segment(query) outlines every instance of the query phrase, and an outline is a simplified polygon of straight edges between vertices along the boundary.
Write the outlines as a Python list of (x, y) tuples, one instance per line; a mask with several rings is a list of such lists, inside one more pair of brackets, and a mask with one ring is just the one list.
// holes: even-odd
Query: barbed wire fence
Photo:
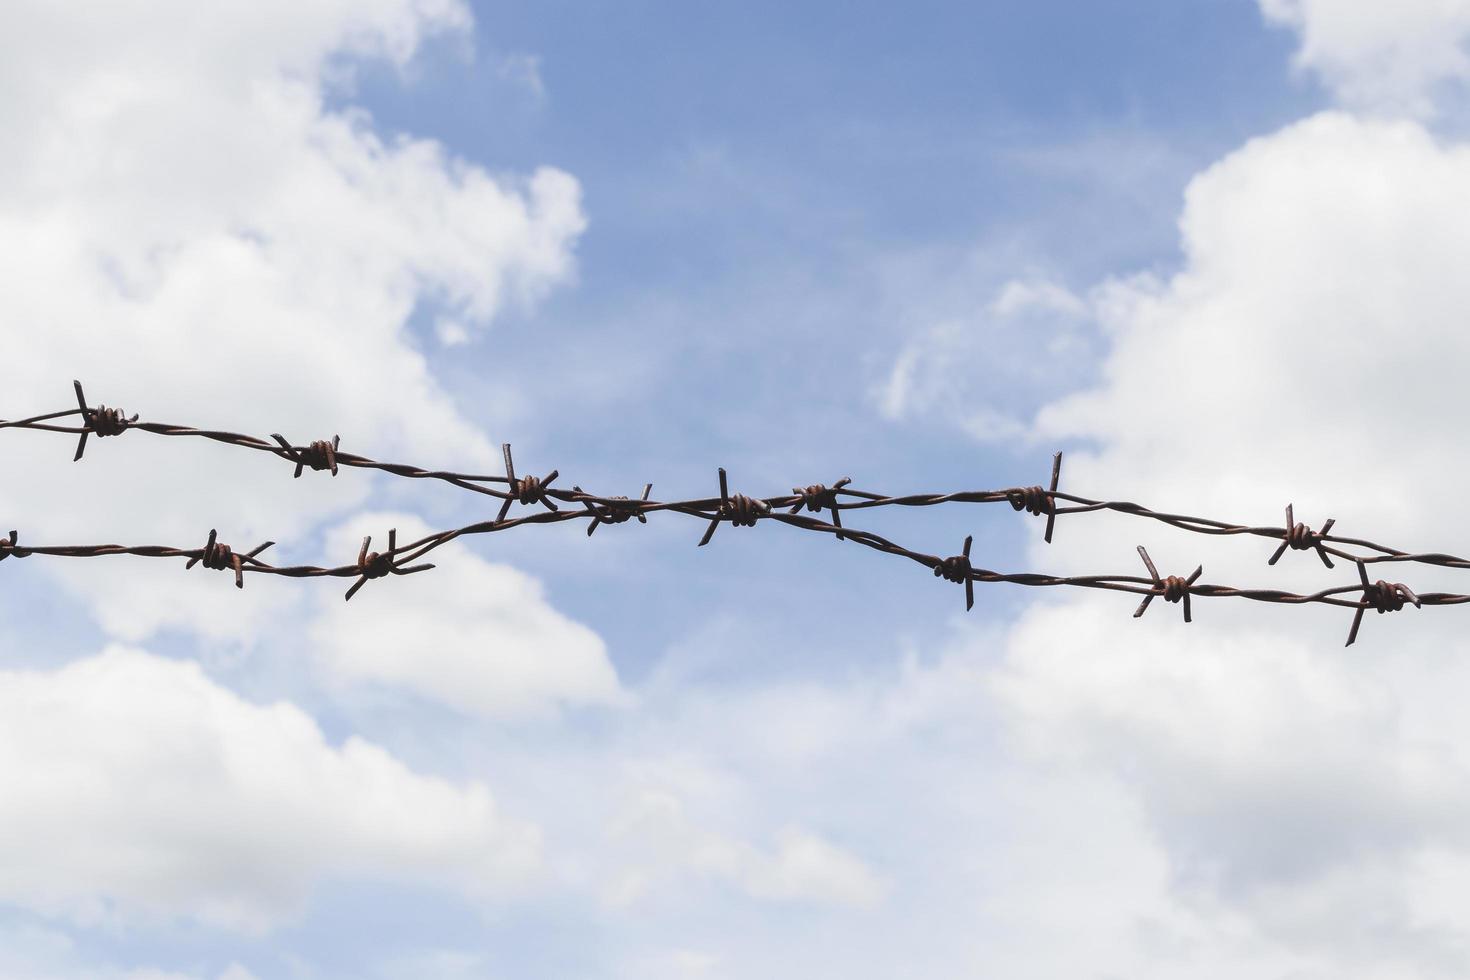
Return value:
[[(1365, 611), (1396, 612), (1409, 602), (1416, 607), (1464, 604), (1470, 594), (1416, 593), (1403, 583), (1369, 579), (1367, 566), (1383, 563), (1413, 563), (1451, 568), (1470, 568), (1470, 560), (1445, 553), (1412, 553), (1365, 540), (1330, 533), (1336, 521), (1328, 519), (1318, 531), (1296, 520), (1290, 503), (1285, 507), (1285, 526), (1252, 526), (1154, 510), (1132, 502), (1091, 499), (1059, 490), (1062, 454), (1055, 453), (1049, 485), (895, 496), (853, 488), (851, 478), (793, 488), (790, 494), (760, 498), (730, 491), (726, 470), (718, 469), (719, 496), (669, 502), (650, 499), (653, 484), (645, 484), (639, 497), (596, 495), (577, 487), (553, 487), (561, 472), (517, 476), (509, 444), (503, 445), (504, 474), (478, 474), (426, 469), (409, 464), (384, 462), (341, 450), (339, 436), (296, 446), (277, 432), (268, 440), (244, 434), (147, 421), (101, 404), (89, 408), (80, 382), (74, 382), (77, 407), (12, 421), (0, 420), (0, 427), (77, 435), (74, 461), (82, 461), (90, 435), (109, 439), (133, 430), (171, 437), (195, 437), (272, 455), (294, 466), (295, 479), (308, 469), (337, 475), (342, 467), (378, 470), (401, 478), (434, 480), (503, 501), (495, 519), (439, 531), (400, 545), (394, 528), (388, 531), (386, 550), (370, 551), (372, 538), (364, 538), (354, 561), (339, 566), (273, 565), (259, 557), (275, 544), (269, 540), (246, 552), (235, 551), (211, 529), (203, 546), (193, 549), (154, 545), (21, 545), (16, 529), (0, 539), (0, 560), (38, 556), (93, 558), (118, 555), (185, 559), (185, 566), (232, 571), (236, 587), (243, 588), (246, 574), (354, 579), (343, 597), (349, 601), (369, 580), (428, 571), (436, 566), (420, 560), (459, 537), (499, 532), (526, 525), (585, 520), (589, 537), (599, 528), (668, 511), (708, 522), (698, 546), (707, 545), (722, 523), (744, 528), (771, 521), (833, 537), (918, 563), (946, 581), (965, 585), (966, 609), (973, 607), (975, 583), (1006, 583), (1034, 587), (1060, 586), (1123, 592), (1144, 596), (1133, 615), (1141, 617), (1155, 597), (1182, 605), (1185, 622), (1192, 621), (1191, 597), (1236, 598), (1283, 604), (1323, 604), (1354, 609), (1346, 646), (1355, 643)], [(843, 513), (883, 507), (928, 507), (951, 503), (1007, 503), (1016, 511), (1047, 519), (1043, 538), (1051, 544), (1058, 517), (1109, 511), (1158, 522), (1203, 535), (1264, 537), (1280, 542), (1266, 562), (1273, 567), (1287, 550), (1313, 551), (1329, 570), (1335, 557), (1355, 564), (1358, 582), (1306, 594), (1198, 582), (1202, 566), (1187, 576), (1161, 576), (1144, 547), (1137, 549), (1148, 576), (1118, 574), (1071, 576), (1002, 572), (976, 567), (970, 557), (972, 538), (966, 536), (960, 554), (944, 557), (911, 550), (879, 535), (843, 523)], [(533, 510), (521, 517), (508, 516), (516, 503)]]

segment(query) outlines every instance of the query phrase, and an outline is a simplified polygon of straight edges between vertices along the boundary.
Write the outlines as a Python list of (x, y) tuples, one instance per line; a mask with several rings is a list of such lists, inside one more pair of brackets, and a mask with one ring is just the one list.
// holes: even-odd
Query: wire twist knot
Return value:
[[(608, 504), (597, 516), (602, 523), (615, 524), (621, 524), (636, 516), (646, 524), (646, 518), (633, 507), (619, 504)], [(618, 501), (629, 501), (629, 497), (625, 495), (617, 495), (608, 499)]]
[(360, 564), (362, 578), (370, 580), (381, 578), (393, 571), (392, 553), (367, 552), (362, 558)]
[(121, 408), (112, 408), (99, 404), (95, 409), (87, 406), (81, 383), (74, 379), (74, 389), (83, 423), (74, 457), (75, 462), (82, 458), (89, 434), (95, 433), (99, 437), (110, 437), (120, 435), (131, 425), (137, 422), (139, 416), (136, 413), (129, 418)]
[(19, 558), (28, 556), (30, 552), (16, 545), (18, 534), (17, 530), (11, 530), (7, 536), (0, 536), (0, 561), (13, 556)]
[(389, 531), (389, 548), (383, 553), (370, 551), (371, 535), (363, 538), (354, 570), (358, 573), (358, 578), (345, 594), (344, 599), (349, 601), (367, 581), (382, 578), (388, 575), (406, 575), (435, 568), (434, 564), (426, 563), (405, 568), (403, 562), (410, 559), (397, 559), (396, 528)]
[(540, 478), (533, 475), (520, 477), (516, 480), (512, 488), (512, 492), (523, 505), (531, 505), (545, 500), (545, 491)]
[(249, 552), (242, 555), (233, 551), (230, 546), (218, 540), (216, 529), (211, 529), (205, 545), (197, 556), (190, 558), (186, 565), (186, 570), (191, 568), (197, 563), (208, 569), (217, 570), (233, 570), (235, 574), (235, 584), (237, 588), (243, 588), (243, 569), (245, 561), (250, 561), (271, 546), (273, 542), (268, 541)]
[(285, 457), (296, 465), (293, 478), (300, 478), (304, 468), (308, 467), (314, 471), (329, 470), (334, 477), (338, 474), (337, 454), (341, 436), (335, 434), (331, 441), (317, 440), (304, 447), (295, 447), (279, 433), (273, 433), (272, 437), (282, 449)]
[(558, 510), (557, 505), (548, 498), (546, 490), (559, 475), (559, 471), (554, 469), (544, 478), (532, 476), (516, 477), (510, 444), (503, 444), (502, 448), (509, 491), (496, 519), (497, 523), (504, 520), (512, 503), (516, 501), (526, 505), (541, 504), (554, 513)]
[(1154, 597), (1158, 596), (1170, 603), (1183, 602), (1183, 618), (1186, 623), (1192, 622), (1192, 613), (1190, 601), (1191, 589), (1194, 583), (1202, 573), (1202, 566), (1197, 567), (1188, 577), (1173, 575), (1161, 578), (1145, 548), (1140, 545), (1137, 550), (1152, 580), (1153, 589), (1143, 599), (1133, 615), (1137, 618), (1142, 616)]
[(1406, 601), (1413, 601), (1417, 607), (1418, 604), (1411, 590), (1401, 583), (1391, 583), (1379, 579), (1366, 590), (1362, 599), (1379, 613), (1394, 612), (1402, 610)]
[(110, 437), (122, 434), (131, 422), (136, 421), (138, 416), (135, 414), (131, 419), (125, 416), (124, 410), (117, 408), (110, 408), (104, 405), (100, 405), (95, 409), (91, 411), (87, 420), (93, 431), (99, 437)]
[(934, 569), (935, 575), (953, 583), (962, 583), (968, 580), (972, 570), (970, 559), (965, 555), (958, 555), (945, 558)]
[(737, 493), (731, 494), (728, 489), (727, 471), (721, 466), (718, 471), (720, 487), (720, 501), (705, 533), (699, 543), (701, 547), (707, 544), (721, 521), (728, 521), (735, 526), (743, 526), (754, 527), (760, 518), (770, 513), (770, 505), (764, 501)]
[(333, 476), (337, 475), (338, 469), (336, 459), (336, 452), (340, 437), (335, 435), (332, 441), (318, 440), (311, 442), (300, 455), (300, 462), (314, 471), (330, 470)]
[(1303, 551), (1314, 549), (1325, 566), (1330, 569), (1334, 566), (1323, 545), (1323, 540), (1335, 523), (1335, 519), (1327, 519), (1320, 532), (1314, 531), (1304, 523), (1294, 521), (1293, 506), (1289, 503), (1286, 508), (1286, 520), (1282, 542), (1267, 563), (1274, 566), (1287, 548)]
[(720, 506), (720, 515), (734, 526), (755, 526), (759, 517), (763, 516), (769, 509), (764, 502), (739, 493), (733, 493)]
[(216, 540), (214, 532), (212, 532), (201, 556), (200, 562), (205, 568), (215, 570), (224, 570), (230, 568), (233, 564), (235, 556), (230, 546)]
[[(635, 517), (641, 523), (647, 523), (641, 504), (648, 500), (652, 484), (645, 484), (641, 499), (633, 502), (627, 495), (617, 495), (606, 499), (610, 501), (600, 508), (595, 506), (589, 501), (583, 500), (584, 505), (593, 518), (588, 526), (587, 535), (592, 535), (600, 524), (621, 524)], [(578, 494), (585, 494), (580, 486), (574, 486), (573, 491)]]
[(793, 487), (792, 492), (800, 498), (791, 507), (789, 513), (796, 514), (804, 507), (809, 511), (816, 513), (826, 509), (830, 510), (833, 527), (838, 529), (836, 533), (837, 540), (843, 540), (844, 536), (841, 531), (841, 522), (837, 494), (840, 490), (851, 482), (851, 478), (845, 477), (838, 481), (830, 488), (823, 484), (814, 484), (804, 487)]
[(973, 589), (974, 585), (973, 570), (970, 559), (973, 536), (967, 536), (964, 542), (961, 554), (942, 559), (933, 568), (934, 575), (950, 582), (964, 584), (966, 592), (966, 608), (968, 612), (973, 606)]
[(1015, 511), (1026, 511), (1033, 516), (1039, 516), (1052, 513), (1054, 509), (1054, 502), (1049, 493), (1039, 485), (1007, 490), (1007, 500)]
[(1312, 531), (1306, 524), (1299, 522), (1286, 531), (1286, 543), (1294, 550), (1305, 550), (1315, 547), (1321, 539), (1319, 534)]
[(836, 505), (836, 491), (820, 483), (806, 486), (805, 488), (793, 487), (793, 493), (803, 498), (793, 506), (791, 513), (795, 513), (804, 507), (811, 512), (819, 512), (824, 509)]
[(1062, 453), (1057, 451), (1054, 456), (1052, 469), (1048, 489), (1037, 485), (1016, 488), (1006, 491), (1006, 499), (1016, 512), (1024, 510), (1033, 516), (1045, 516), (1047, 520), (1043, 538), (1048, 544), (1052, 542), (1055, 520), (1057, 515), (1055, 495), (1059, 484)]
[(1369, 608), (1375, 609), (1378, 613), (1395, 612), (1402, 610), (1406, 601), (1413, 604), (1417, 608), (1421, 606), (1420, 598), (1407, 586), (1402, 583), (1391, 583), (1381, 580), (1370, 583), (1367, 578), (1365, 563), (1359, 559), (1356, 563), (1360, 579), (1362, 592), (1360, 604), (1355, 611), (1346, 646), (1350, 646), (1355, 642), (1361, 623), (1364, 611)]

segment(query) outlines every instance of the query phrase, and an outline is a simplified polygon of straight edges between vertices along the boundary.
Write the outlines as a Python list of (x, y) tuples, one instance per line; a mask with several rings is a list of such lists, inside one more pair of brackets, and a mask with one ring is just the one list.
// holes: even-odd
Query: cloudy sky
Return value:
[[(1408, 548), (1464, 553), (1462, 426), (1470, 301), (1470, 0), (1047, 0), (1017, 3), (468, 3), (463, 0), (71, 4), (9, 0), (0, 7), (0, 418), (66, 408), (75, 376), (98, 401), (158, 420), (341, 443), (376, 458), (494, 472), (505, 440), (522, 468), (610, 494), (707, 497), (723, 465), (737, 490), (763, 496), (842, 476), (887, 492), (970, 489), (1043, 482), (1054, 450), (1067, 450), (1064, 488), (1245, 522), (1274, 524), (1290, 500), (1302, 519)], [(700, 523), (667, 514), (643, 526), (526, 528), (443, 548), (435, 573), (373, 584), (347, 606), (339, 582), (249, 580), (143, 559), (6, 561), (0, 582), (0, 976), (25, 980), (267, 980), (271, 978), (1448, 978), (1470, 974), (1469, 652), (1455, 608), (1372, 616), (1348, 651), (1344, 611), (1199, 599), (1189, 628), (1166, 605), (1135, 621), (1127, 597), (983, 586), (967, 616), (959, 590), (912, 565), (776, 525), (724, 530), (699, 550)], [(210, 527), (242, 549), (272, 538), (278, 561), (345, 564), (363, 535), (458, 525), (493, 515), (470, 494), (356, 471), (302, 477), (265, 456), (137, 434), (93, 443), (77, 465), (65, 437), (5, 431), (0, 521), (30, 543), (201, 543)], [(995, 569), (1136, 574), (1138, 543), (1169, 573), (1204, 563), (1206, 580), (1305, 589), (1344, 582), (1302, 553), (1268, 569), (1269, 541), (1221, 542), (1120, 518), (1061, 519), (1050, 547), (1036, 521), (1002, 506), (866, 515), (861, 524), (938, 555), (974, 534), (977, 562)], [(1411, 587), (1468, 591), (1455, 574), (1404, 568)]]

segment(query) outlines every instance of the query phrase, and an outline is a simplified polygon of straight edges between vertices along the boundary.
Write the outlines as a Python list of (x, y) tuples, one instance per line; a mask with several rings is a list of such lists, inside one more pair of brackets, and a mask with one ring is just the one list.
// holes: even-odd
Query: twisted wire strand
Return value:
[[(1070, 586), (1169, 598), (1171, 593), (1181, 597), (1184, 586), (1154, 577), (1122, 574), (1063, 576), (1029, 572), (1009, 573), (972, 566), (966, 568), (951, 559), (908, 549), (873, 532), (852, 528), (838, 529), (831, 524), (801, 515), (772, 513), (762, 518), (807, 530), (837, 535), (882, 553), (903, 557), (932, 570), (941, 569), (948, 580), (958, 582), (1007, 583), (1031, 587)], [(364, 564), (374, 558), (392, 562), (395, 567), (406, 565), (460, 537), (500, 532), (523, 525), (556, 523), (595, 517), (589, 511), (539, 512), (503, 521), (486, 521), (434, 532), (418, 539), (340, 566), (291, 565), (278, 567), (253, 556), (242, 555), (242, 572), (298, 578), (362, 576)], [(1209, 583), (1188, 583), (1188, 595), (1209, 598), (1235, 597), (1256, 601), (1299, 605), (1317, 603), (1356, 609), (1382, 608), (1378, 597), (1384, 582), (1342, 586), (1301, 594), (1277, 589), (1245, 588)], [(180, 558), (203, 562), (206, 548), (185, 549), (159, 545), (97, 545), (21, 546), (0, 538), (0, 558), (39, 556), (91, 558), (121, 555), (151, 558)], [(1458, 605), (1470, 602), (1470, 595), (1447, 593), (1417, 593), (1420, 606)], [(1367, 601), (1341, 598), (1352, 593), (1365, 594)], [(709, 520), (713, 514), (676, 509)], [(1388, 612), (1396, 608), (1389, 599)]]
[[(503, 501), (496, 519), (435, 532), (400, 547), (392, 530), (386, 552), (369, 552), (366, 539), (355, 562), (338, 566), (275, 566), (257, 557), (270, 542), (248, 553), (233, 552), (211, 532), (204, 549), (119, 545), (21, 546), (14, 531), (0, 542), (0, 560), (33, 556), (183, 558), (191, 565), (232, 570), (239, 586), (245, 574), (270, 574), (294, 578), (355, 577), (348, 599), (370, 579), (426, 571), (434, 566), (410, 564), (459, 537), (497, 532), (524, 525), (587, 519), (589, 536), (600, 524), (618, 524), (665, 510), (708, 521), (700, 546), (708, 543), (720, 523), (752, 527), (764, 519), (826, 534), (922, 564), (944, 580), (965, 584), (967, 609), (973, 605), (973, 583), (1004, 583), (1033, 587), (1063, 586), (1126, 592), (1145, 596), (1135, 616), (1141, 615), (1153, 597), (1182, 603), (1186, 622), (1191, 620), (1190, 597), (1234, 597), (1274, 603), (1336, 605), (1356, 610), (1348, 644), (1355, 641), (1363, 611), (1394, 612), (1408, 601), (1417, 607), (1464, 604), (1470, 596), (1452, 593), (1415, 593), (1402, 583), (1368, 582), (1365, 566), (1386, 561), (1470, 569), (1470, 560), (1442, 552), (1413, 553), (1354, 537), (1330, 534), (1333, 519), (1316, 531), (1296, 520), (1288, 504), (1285, 527), (1253, 526), (1155, 510), (1133, 502), (1087, 498), (1058, 489), (1062, 454), (1055, 454), (1048, 488), (1037, 485), (985, 490), (889, 495), (854, 488), (846, 477), (832, 485), (794, 486), (792, 494), (762, 498), (730, 493), (724, 469), (719, 470), (720, 496), (667, 502), (649, 499), (650, 484), (639, 498), (594, 495), (575, 485), (569, 490), (550, 486), (560, 473), (554, 469), (544, 477), (516, 476), (509, 445), (503, 446), (505, 475), (466, 473), (387, 462), (341, 450), (339, 436), (298, 446), (275, 432), (269, 441), (245, 434), (137, 419), (116, 408), (88, 407), (80, 382), (74, 382), (78, 407), (0, 423), (0, 427), (78, 435), (76, 459), (81, 460), (89, 435), (118, 436), (133, 430), (171, 437), (195, 437), (273, 455), (293, 465), (298, 478), (305, 468), (337, 474), (339, 467), (370, 469), (405, 478), (435, 480)], [(907, 549), (875, 533), (842, 525), (841, 512), (887, 507), (925, 507), (951, 503), (1003, 503), (1017, 511), (1047, 518), (1045, 538), (1050, 543), (1057, 517), (1108, 511), (1155, 521), (1198, 534), (1264, 536), (1281, 542), (1267, 563), (1274, 565), (1286, 550), (1314, 550), (1329, 569), (1331, 555), (1354, 563), (1361, 582), (1308, 594), (1196, 582), (1202, 568), (1187, 577), (1159, 576), (1145, 550), (1139, 549), (1150, 576), (1118, 575), (1056, 576), (1038, 573), (1005, 573), (972, 566), (968, 537), (962, 554), (945, 558)], [(544, 508), (513, 519), (507, 513), (515, 503)], [(799, 512), (830, 513), (831, 523)], [(561, 510), (556, 501), (583, 507)], [(57, 424), (79, 416), (81, 424)]]
[[(1048, 518), (1047, 540), (1056, 517), (1108, 511), (1163, 523), (1188, 532), (1220, 536), (1246, 535), (1274, 539), (1298, 549), (1309, 539), (1329, 568), (1328, 555), (1351, 562), (1380, 563), (1414, 563), (1450, 568), (1470, 568), (1470, 559), (1443, 552), (1411, 552), (1357, 537), (1327, 533), (1334, 522), (1329, 520), (1318, 533), (1288, 520), (1287, 526), (1249, 525), (1158, 510), (1133, 502), (1090, 498), (1057, 489), (1062, 453), (1055, 454), (1050, 489), (1018, 486), (998, 489), (893, 495), (861, 490), (847, 485), (847, 478), (825, 491), (822, 502), (840, 526), (841, 512), (882, 507), (924, 507), (952, 503), (1008, 503), (1017, 510)], [(335, 466), (374, 470), (403, 478), (435, 480), (504, 501), (503, 513), (512, 503), (538, 501), (551, 508), (555, 502), (590, 504), (612, 514), (636, 516), (679, 505), (548, 487), (558, 472), (554, 470), (545, 478), (516, 478), (507, 457), (507, 474), (484, 474), (424, 468), (413, 464), (386, 462), (338, 449), (336, 439), (294, 446), (277, 433), (272, 441), (245, 434), (169, 423), (125, 420), (125, 430), (175, 437), (196, 437), (276, 456), (298, 468), (303, 464), (319, 470)], [(17, 420), (0, 420), (0, 427), (81, 435), (96, 431), (93, 417), (99, 409), (68, 409)], [(815, 485), (788, 495), (751, 499), (766, 508), (793, 508), (812, 504)], [(678, 502), (708, 512), (720, 503), (716, 498)], [(54, 420), (82, 416), (83, 425), (54, 425)], [(330, 447), (332, 454), (327, 466), (314, 465)], [(1346, 547), (1365, 549), (1373, 554), (1355, 554)], [(77, 383), (79, 405), (84, 403)]]

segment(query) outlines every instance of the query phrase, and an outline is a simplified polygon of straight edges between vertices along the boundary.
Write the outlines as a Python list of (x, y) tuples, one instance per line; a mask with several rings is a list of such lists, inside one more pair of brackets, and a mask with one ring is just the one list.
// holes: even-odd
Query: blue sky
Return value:
[[(686, 498), (708, 491), (718, 464), (749, 484), (778, 487), (864, 473), (866, 484), (960, 487), (1042, 479), (1053, 446), (977, 446), (930, 418), (911, 425), (875, 417), (872, 395), (907, 337), (944, 318), (969, 315), (1011, 279), (1035, 274), (1080, 288), (1110, 274), (1177, 265), (1175, 222), (1184, 184), (1202, 166), (1248, 137), (1308, 112), (1321, 98), (1309, 78), (1291, 77), (1289, 33), (1266, 28), (1250, 4), (1193, 3), (1164, 8), (1157, 4), (931, 5), (899, 12), (879, 6), (751, 6), (728, 12), (636, 4), (476, 8), (475, 61), (448, 56), (399, 72), (375, 72), (350, 95), (386, 130), (426, 135), (493, 169), (552, 163), (581, 181), (590, 225), (578, 243), (578, 283), (522, 314), (511, 312), (467, 354), (458, 348), (430, 355), (456, 398), (474, 405), (496, 390), (519, 393), (506, 420), (487, 425), (493, 435), (562, 463), (629, 491), (652, 479), (660, 493)], [(537, 562), (542, 540), (499, 544), (551, 583), (566, 581), (565, 607), (598, 617), (624, 639), (622, 665), (635, 672), (721, 605), (718, 593), (731, 588), (781, 612), (758, 629), (767, 647), (811, 609), (838, 607), (855, 620), (834, 639), (833, 649), (892, 631), (892, 611), (859, 598), (870, 590), (892, 591), (896, 608), (930, 599), (933, 584), (867, 555), (833, 564), (816, 541), (768, 539), (745, 547), (723, 533), (719, 558), (662, 543), (639, 554), (646, 573), (704, 587), (698, 603), (684, 589), (656, 615), (625, 623), (617, 608), (648, 602), (644, 582), (597, 571), (587, 580), (566, 579), (566, 553)], [(1027, 411), (1082, 379), (1093, 365), (1065, 365), (1050, 379), (993, 379)], [(1023, 541), (1013, 521), (996, 521), (987, 542), (999, 565), (1015, 565)], [(759, 563), (821, 564), (794, 598), (783, 576), (761, 576)], [(906, 521), (961, 537), (970, 525), (906, 514)], [(534, 58), (539, 87), (514, 68)]]
[[(0, 334), (10, 355), (0, 418), (62, 408), (75, 375), (92, 398), (157, 419), (309, 440), (341, 432), (344, 449), (429, 466), (499, 469), (498, 444), (512, 442), (518, 467), (607, 494), (705, 497), (725, 466), (734, 490), (765, 496), (840, 477), (893, 493), (1044, 483), (1053, 450), (1065, 449), (1064, 489), (1267, 524), (1286, 502), (1365, 534), (1454, 551), (1455, 530), (1435, 521), (1466, 469), (1441, 448), (1458, 430), (1468, 294), (1456, 262), (1470, 244), (1470, 150), (1462, 141), (1470, 3), (1297, 0), (992, 4), (312, 3), (246, 5), (123, 5), (97, 14), (21, 3), (0, 18), (0, 119), (18, 149), (0, 163)], [(1197, 601), (1193, 626), (1102, 597), (981, 586), (968, 616), (960, 590), (907, 563), (782, 527), (724, 528), (701, 550), (702, 523), (667, 513), (644, 526), (527, 528), (444, 548), (434, 574), (373, 583), (348, 606), (331, 583), (225, 579), (156, 561), (7, 561), (0, 591), (0, 977), (201, 980), (446, 977), (1463, 977), (1470, 785), (1458, 691), (1470, 678), (1451, 609), (1379, 619), (1348, 654), (1328, 612)], [(94, 443), (76, 466), (63, 439), (7, 431), (0, 509), (27, 543), (199, 543), (210, 526), (241, 548), (271, 537), (280, 561), (348, 561), (362, 537), (483, 519), (482, 503), (449, 488), (348, 473), (291, 480), (265, 458), (138, 434)], [(979, 506), (863, 514), (862, 526), (939, 555), (975, 535), (977, 563), (1005, 570), (1133, 572), (1140, 542), (1170, 571), (1204, 562), (1209, 580), (1324, 587), (1325, 570), (1112, 518), (1062, 520), (1049, 547), (1035, 518)]]

